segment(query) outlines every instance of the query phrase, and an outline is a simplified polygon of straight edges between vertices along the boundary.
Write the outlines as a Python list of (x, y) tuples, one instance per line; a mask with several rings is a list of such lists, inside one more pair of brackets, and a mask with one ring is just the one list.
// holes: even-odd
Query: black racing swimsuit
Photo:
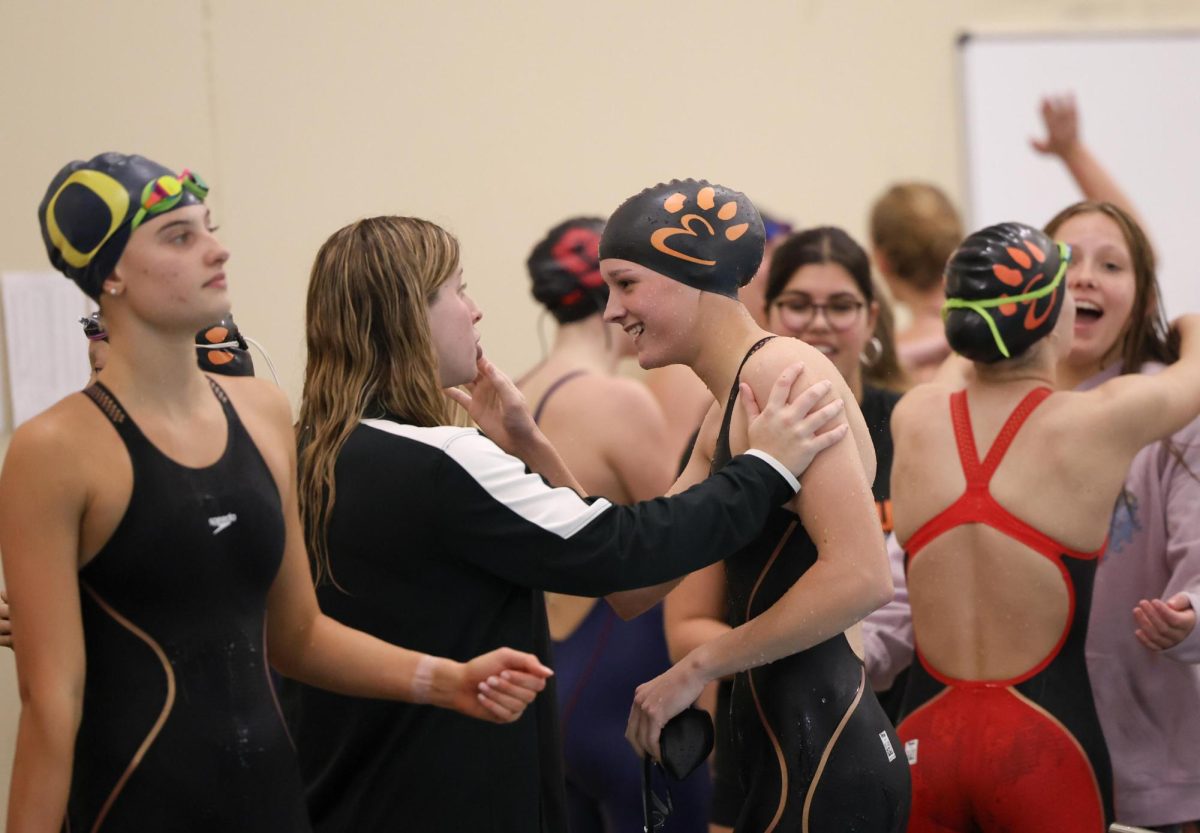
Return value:
[[(740, 833), (805, 830), (814, 833), (898, 833), (906, 828), (910, 797), (909, 767), (895, 732), (867, 682), (863, 665), (842, 633), (808, 649), (734, 676), (729, 713), (732, 750), (746, 796), (734, 830)], [(817, 560), (817, 548), (792, 511), (773, 509), (758, 539), (724, 562), (731, 624), (735, 628), (773, 606)], [(717, 471), (730, 460), (729, 432), (742, 366), (769, 338), (756, 343), (746, 355), (734, 381), (714, 451), (712, 470)]]
[(275, 700), (265, 655), (265, 598), (281, 564), (285, 534), (279, 494), (269, 470), (221, 387), (209, 380), (227, 418), (226, 450), (213, 466), (192, 469), (168, 459), (143, 435), (108, 389), (98, 383), (84, 391), (112, 422), (128, 450), (134, 476), (129, 506), (109, 542), (78, 572), (87, 663), (82, 720), (77, 736), (65, 831), (275, 832), (309, 831), (298, 766)]

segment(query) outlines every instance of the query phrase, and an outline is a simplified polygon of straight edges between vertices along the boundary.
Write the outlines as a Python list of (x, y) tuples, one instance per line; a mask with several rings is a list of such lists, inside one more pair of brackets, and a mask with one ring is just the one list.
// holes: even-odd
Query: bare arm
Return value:
[(75, 739), (82, 711), (85, 659), (77, 570), (80, 526), (87, 498), (72, 449), (41, 417), (19, 429), (11, 441), (0, 479), (0, 543), (8, 592), (13, 600), (14, 626), (23, 635), (15, 652), (21, 705), (8, 808), (8, 831), (59, 831), (63, 822), (71, 777)]
[(636, 426), (636, 430), (618, 430), (610, 432), (603, 452), (607, 462), (618, 478), (632, 502), (647, 500), (667, 494), (673, 480), (677, 463), (670, 453), (666, 420), (658, 403), (644, 386), (631, 380), (612, 380), (613, 391), (606, 399), (601, 417), (617, 426)]
[[(647, 393), (643, 417), (652, 423), (645, 435), (637, 431), (628, 449), (622, 449), (626, 436), (619, 436), (609, 457), (634, 501), (666, 494), (675, 494), (700, 482), (707, 474), (707, 470), (701, 475), (687, 473), (693, 471), (690, 460), (685, 474), (671, 486), (670, 444), (666, 441), (666, 422), (656, 401)], [(649, 609), (667, 594), (682, 580), (678, 579), (649, 587), (611, 593), (604, 598), (612, 609), (624, 620), (632, 619)], [(648, 459), (649, 466), (643, 472), (639, 460)]]
[(1059, 157), (1085, 198), (1089, 200), (1111, 203), (1126, 211), (1145, 229), (1144, 224), (1134, 208), (1133, 203), (1080, 137), (1078, 111), (1073, 94), (1045, 97), (1041, 103), (1041, 113), (1046, 132), (1044, 139), (1031, 139), (1031, 146), (1040, 153)]
[[(844, 438), (814, 460), (801, 477), (803, 487), (795, 503), (800, 520), (817, 545), (817, 561), (772, 607), (744, 624), (699, 647), (663, 675), (639, 687), (626, 735), (637, 749), (658, 756), (658, 735), (666, 721), (693, 702), (707, 682), (788, 656), (841, 633), (892, 597), (890, 574), (867, 472), (873, 473), (874, 460), (863, 460), (856, 443)], [(812, 350), (814, 358), (805, 357), (812, 380), (826, 378), (834, 384), (830, 399), (840, 398), (853, 419), (862, 422), (852, 395), (832, 366)], [(745, 372), (756, 393), (766, 394), (764, 376), (769, 380), (790, 357), (785, 350), (773, 350)]]
[[(731, 629), (724, 619), (725, 599), (723, 564), (718, 563), (686, 576), (678, 586), (668, 594), (664, 602), (664, 627), (671, 661), (676, 662), (704, 643), (721, 635)], [(714, 403), (703, 423), (687, 465), (671, 491), (685, 489), (707, 476), (711, 463), (711, 457), (722, 414), (720, 406)]]
[[(829, 392), (828, 380), (804, 376), (803, 363), (781, 364), (782, 370), (763, 385), (764, 395), (769, 391), (766, 410), (759, 411), (756, 398), (748, 385), (742, 383), (740, 400), (746, 417), (750, 446), (774, 457), (777, 462), (796, 475), (805, 472), (814, 458), (835, 445), (844, 435), (846, 426), (833, 424), (841, 419), (843, 404), (838, 398), (815, 408), (816, 403)], [(643, 611), (660, 599), (677, 584), (676, 580), (655, 586), (633, 591), (622, 597), (614, 607), (625, 619), (629, 610)], [(701, 469), (694, 452), (688, 468), (672, 490), (688, 487)]]
[(499, 722), (514, 721), (543, 686), (550, 673), (534, 656), (502, 648), (464, 664), (407, 650), (348, 627), (319, 612), (304, 546), (296, 493), (296, 459), (288, 405), (282, 393), (272, 388), (266, 407), (270, 408), (277, 448), (286, 450), (278, 458), (268, 457), (279, 487), (285, 515), (286, 540), (283, 562), (268, 595), (268, 645), (271, 662), (284, 675), (306, 683), (353, 696), (395, 699), (452, 709), (472, 717)]
[(1180, 336), (1180, 359), (1155, 375), (1131, 374), (1122, 375), (1082, 395), (1098, 401), (1108, 428), (1114, 442), (1122, 442), (1130, 458), (1145, 445), (1167, 437), (1183, 428), (1200, 414), (1200, 314), (1189, 314), (1177, 319), (1173, 326)]

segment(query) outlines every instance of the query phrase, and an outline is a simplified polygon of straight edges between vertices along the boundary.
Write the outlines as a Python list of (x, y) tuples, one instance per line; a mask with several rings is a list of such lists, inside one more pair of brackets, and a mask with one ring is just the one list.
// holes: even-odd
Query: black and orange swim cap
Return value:
[(945, 272), (945, 293), (947, 297), (943, 310), (947, 340), (956, 352), (974, 361), (992, 363), (1018, 356), (1053, 330), (1061, 310), (1066, 291), (1062, 284), (1070, 258), (1070, 249), (1065, 244), (1057, 243), (1042, 232), (1024, 224), (1010, 222), (987, 227), (968, 236), (950, 257)]
[(197, 358), (200, 369), (212, 373), (228, 376), (255, 376), (254, 366), (247, 341), (241, 334), (231, 314), (227, 314), (217, 322), (197, 332), (195, 341), (197, 349)]
[(605, 221), (598, 217), (576, 217), (557, 224), (534, 248), (527, 261), (534, 298), (546, 307), (560, 323), (569, 323), (602, 312), (607, 301), (608, 289), (599, 272), (599, 245)]
[[(144, 157), (110, 152), (98, 155), (87, 161), (73, 161), (64, 166), (52, 180), (38, 208), (38, 216), (43, 240), (51, 263), (93, 299), (99, 298), (103, 282), (114, 270), (127, 243), (136, 218), (200, 202), (208, 189), (192, 175), (184, 186), (185, 175), (176, 176), (167, 168)], [(152, 188), (161, 178), (169, 185), (171, 193), (164, 198)]]
[(763, 221), (753, 203), (742, 193), (701, 180), (687, 179), (658, 184), (625, 201), (609, 219), (600, 243), (600, 257), (628, 260), (698, 289), (737, 299), (737, 290), (754, 276), (763, 257), (765, 235)]

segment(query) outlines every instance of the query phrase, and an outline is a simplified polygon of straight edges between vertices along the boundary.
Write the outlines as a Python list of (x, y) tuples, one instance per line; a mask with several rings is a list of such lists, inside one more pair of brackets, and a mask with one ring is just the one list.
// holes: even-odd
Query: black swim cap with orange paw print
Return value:
[(630, 261), (700, 290), (737, 298), (738, 289), (754, 276), (763, 258), (765, 235), (763, 222), (753, 203), (743, 193), (701, 180), (687, 179), (658, 184), (625, 201), (609, 219), (600, 243), (600, 257)]

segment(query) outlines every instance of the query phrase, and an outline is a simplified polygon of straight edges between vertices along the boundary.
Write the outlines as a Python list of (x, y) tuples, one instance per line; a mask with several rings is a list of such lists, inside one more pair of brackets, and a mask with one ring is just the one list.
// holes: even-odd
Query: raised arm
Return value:
[[(866, 428), (851, 393), (833, 367), (813, 350), (813, 358), (805, 358), (813, 380), (824, 378), (832, 382), (831, 398), (841, 398), (857, 439), (844, 438), (814, 460), (802, 476), (803, 487), (795, 503), (801, 522), (818, 547), (817, 561), (772, 607), (744, 624), (695, 649), (673, 668), (638, 689), (627, 735), (637, 749), (658, 756), (658, 735), (666, 721), (696, 700), (704, 685), (712, 680), (762, 665), (798, 652), (842, 632), (892, 597), (890, 574), (867, 472), (874, 473), (874, 458), (864, 460), (857, 437), (866, 437)], [(763, 392), (782, 364), (792, 359), (786, 350), (763, 351), (762, 360), (746, 368), (752, 387)]]
[(1124, 374), (1080, 396), (1088, 397), (1089, 405), (1104, 408), (1103, 418), (1114, 442), (1122, 443), (1130, 459), (1144, 446), (1167, 437), (1182, 429), (1200, 414), (1200, 314), (1188, 314), (1177, 319), (1173, 326), (1180, 336), (1180, 359), (1156, 374)]
[(1032, 147), (1040, 153), (1058, 157), (1086, 199), (1099, 202), (1109, 202), (1126, 211), (1145, 229), (1145, 224), (1136, 211), (1131, 200), (1080, 137), (1078, 109), (1073, 94), (1044, 97), (1040, 109), (1046, 132), (1045, 138), (1031, 140)]
[(21, 705), (8, 806), (8, 830), (19, 833), (59, 831), (63, 822), (71, 777), (75, 739), (82, 713), (85, 661), (78, 576), (79, 530), (88, 498), (75, 449), (56, 431), (54, 421), (42, 416), (20, 427), (12, 438), (0, 477), (0, 544), (8, 592), (13, 601), (13, 627), (22, 634), (15, 651)]
[(286, 540), (283, 562), (268, 595), (268, 646), (271, 663), (284, 675), (308, 684), (353, 696), (392, 699), (435, 705), (492, 722), (509, 722), (518, 718), (551, 673), (534, 656), (502, 648), (465, 663), (407, 650), (348, 627), (319, 612), (304, 546), (296, 493), (296, 458), (289, 405), (281, 392), (272, 386), (260, 385), (255, 398), (273, 435), (264, 454), (279, 487), (285, 516)]

